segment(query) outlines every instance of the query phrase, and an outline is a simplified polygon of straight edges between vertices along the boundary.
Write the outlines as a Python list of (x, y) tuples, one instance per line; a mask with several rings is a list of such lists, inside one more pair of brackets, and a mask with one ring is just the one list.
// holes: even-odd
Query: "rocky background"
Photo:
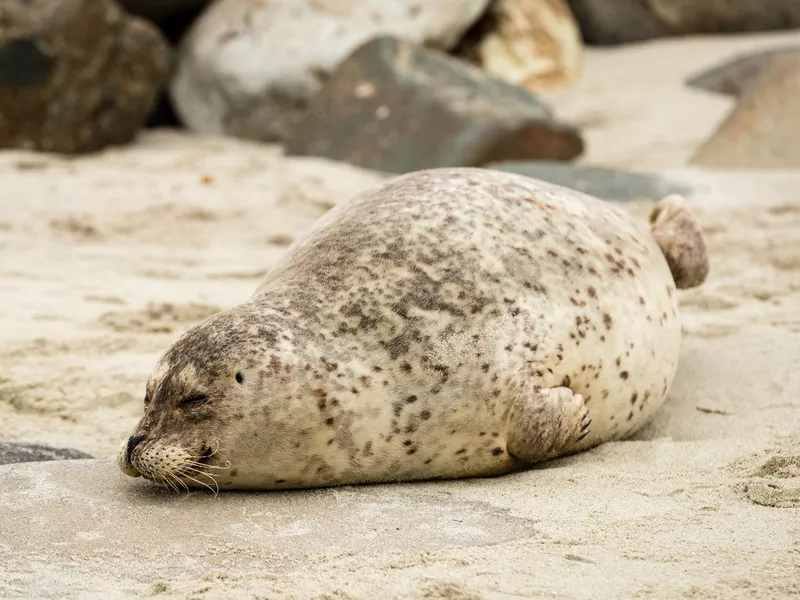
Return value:
[[(531, 167), (563, 180), (563, 168), (540, 162), (579, 163), (587, 145), (580, 125), (558, 118), (545, 96), (572, 87), (582, 76), (584, 46), (641, 43), (655, 38), (790, 29), (800, 26), (800, 3), (796, 0), (447, 0), (214, 0), (1, 0), (0, 5), (0, 147), (70, 154), (88, 153), (133, 142), (142, 128), (171, 127), (283, 145), (287, 154), (321, 156), (392, 174), (442, 166), (482, 166), (505, 161), (540, 161)], [(778, 48), (757, 54), (744, 55), (687, 81), (688, 86), (739, 98), (738, 106), (690, 162), (720, 168), (791, 168), (800, 164), (800, 146), (788, 142), (800, 125), (792, 105), (800, 85), (800, 49)]]

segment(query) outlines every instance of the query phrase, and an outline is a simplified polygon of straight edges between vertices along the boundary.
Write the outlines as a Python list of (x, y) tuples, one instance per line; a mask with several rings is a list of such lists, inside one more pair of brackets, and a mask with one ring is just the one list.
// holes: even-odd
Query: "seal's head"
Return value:
[(270, 391), (288, 370), (282, 346), (288, 345), (289, 336), (278, 334), (279, 327), (268, 320), (251, 305), (246, 304), (213, 316), (186, 332), (160, 359), (146, 386), (143, 416), (130, 437), (122, 443), (118, 453), (118, 465), (123, 472), (134, 477), (141, 476), (174, 488), (204, 486), (218, 489), (220, 476), (230, 480), (232, 462), (239, 466), (252, 449), (248, 448), (250, 433), (255, 429), (265, 432), (269, 430), (269, 405), (274, 395)]

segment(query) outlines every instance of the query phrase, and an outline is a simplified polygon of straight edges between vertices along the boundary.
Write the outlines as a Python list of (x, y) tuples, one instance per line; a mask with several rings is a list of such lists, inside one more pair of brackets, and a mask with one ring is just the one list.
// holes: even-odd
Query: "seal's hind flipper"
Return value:
[(548, 460), (577, 450), (576, 444), (589, 435), (591, 422), (583, 396), (565, 387), (542, 388), (535, 385), (535, 379), (530, 379), (515, 400), (509, 416), (507, 448), (510, 454), (526, 462), (536, 462)]
[(709, 271), (709, 260), (701, 228), (694, 217), (685, 206), (684, 199), (678, 195), (670, 195), (660, 201), (650, 215), (651, 232), (662, 251), (667, 261), (677, 288), (686, 289), (701, 285), (705, 280)]

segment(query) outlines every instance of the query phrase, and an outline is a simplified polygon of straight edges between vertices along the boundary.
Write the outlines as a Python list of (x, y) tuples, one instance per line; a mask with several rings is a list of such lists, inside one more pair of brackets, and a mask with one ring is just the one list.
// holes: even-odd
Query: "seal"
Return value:
[(630, 435), (649, 420), (665, 400), (677, 367), (681, 333), (676, 289), (700, 285), (710, 270), (701, 230), (680, 197), (670, 196), (656, 205), (649, 228), (618, 207), (573, 190), (510, 173), (477, 168), (448, 168), (420, 171), (393, 178), (332, 209), (288, 249), (247, 302), (208, 318), (182, 335), (163, 355), (146, 385), (143, 416), (117, 455), (121, 471), (168, 485), (220, 489), (283, 489), (375, 482), (498, 475)]

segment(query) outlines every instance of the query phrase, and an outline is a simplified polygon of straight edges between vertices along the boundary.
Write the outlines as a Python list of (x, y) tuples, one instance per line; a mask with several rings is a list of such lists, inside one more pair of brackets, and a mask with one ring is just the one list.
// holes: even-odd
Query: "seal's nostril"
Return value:
[(126, 460), (129, 466), (131, 464), (131, 460), (132, 454), (137, 445), (143, 441), (147, 437), (143, 435), (129, 437), (126, 454)]

